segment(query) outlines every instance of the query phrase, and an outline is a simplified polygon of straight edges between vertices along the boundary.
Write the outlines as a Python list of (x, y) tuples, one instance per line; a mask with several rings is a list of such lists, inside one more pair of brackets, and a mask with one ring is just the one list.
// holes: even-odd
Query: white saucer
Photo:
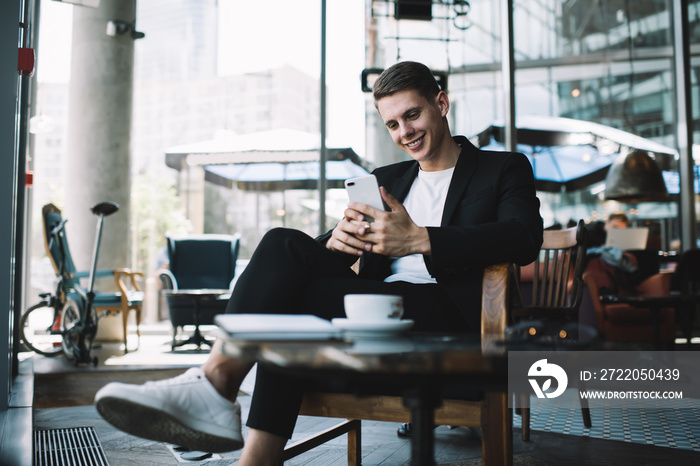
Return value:
[(414, 325), (414, 321), (409, 319), (401, 320), (371, 321), (352, 320), (345, 318), (334, 318), (331, 322), (336, 327), (346, 331), (354, 336), (361, 336), (376, 337), (399, 334), (408, 330)]

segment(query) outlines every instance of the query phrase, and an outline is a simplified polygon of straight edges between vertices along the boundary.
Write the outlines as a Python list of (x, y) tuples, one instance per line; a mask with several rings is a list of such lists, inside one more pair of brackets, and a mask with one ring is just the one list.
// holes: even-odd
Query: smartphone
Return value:
[[(349, 179), (345, 181), (345, 186), (350, 201), (372, 206), (380, 210), (384, 210), (383, 202), (381, 197), (377, 180), (374, 174)], [(372, 222), (373, 218), (367, 217), (367, 221)]]

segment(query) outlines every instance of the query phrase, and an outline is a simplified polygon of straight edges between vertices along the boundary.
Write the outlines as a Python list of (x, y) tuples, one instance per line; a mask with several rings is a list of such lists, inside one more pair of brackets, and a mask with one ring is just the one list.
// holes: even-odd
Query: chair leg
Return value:
[[(587, 428), (591, 428), (592, 424), (589, 405), (588, 401), (589, 400), (579, 396), (580, 400), (581, 411), (584, 425)], [(586, 389), (585, 383), (583, 381), (579, 381), (578, 386), (579, 384), (579, 392), (585, 391)]]
[(347, 460), (348, 466), (357, 466), (361, 465), (361, 460), (362, 456), (361, 451), (361, 420), (354, 420), (353, 425), (353, 429), (348, 431), (347, 446)]
[(348, 435), (348, 466), (359, 466), (361, 459), (361, 445), (360, 441), (361, 433), (361, 420), (355, 419), (348, 419), (336, 425), (321, 432), (315, 434), (310, 437), (286, 446), (283, 455), (283, 461), (286, 461), (340, 436), (347, 433)]
[(135, 308), (136, 312), (136, 322), (137, 344), (137, 349), (140, 348), (140, 339), (141, 335), (140, 330), (140, 323), (142, 315), (142, 308), (143, 307), (139, 306)]
[(487, 392), (484, 396), (481, 413), (482, 447), (482, 461), (484, 465), (496, 465), (513, 466), (512, 421), (512, 410), (508, 408), (507, 395), (504, 393), (495, 393)]
[(127, 340), (128, 334), (127, 330), (128, 324), (129, 309), (125, 309), (120, 310), (122, 314), (123, 334), (124, 350), (124, 354), (128, 354), (128, 349)]

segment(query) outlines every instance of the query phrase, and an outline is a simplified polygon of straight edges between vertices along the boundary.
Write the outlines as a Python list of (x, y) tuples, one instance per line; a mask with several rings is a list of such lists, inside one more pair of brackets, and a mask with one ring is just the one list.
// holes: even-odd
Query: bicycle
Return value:
[[(89, 279), (89, 286), (86, 291), (78, 281), (84, 274), (76, 272), (71, 258), (65, 233), (66, 219), (61, 218), (60, 211), (50, 203), (43, 210), (46, 247), (57, 272), (58, 279), (54, 293), (39, 293), (41, 301), (27, 309), (20, 319), (20, 337), (25, 346), (38, 354), (51, 357), (62, 353), (77, 365), (90, 363), (97, 365), (97, 357), (90, 356), (99, 320), (113, 311), (107, 310), (98, 315), (94, 305), (96, 295), (94, 288), (98, 255), (104, 218), (114, 213), (119, 209), (119, 205), (113, 202), (101, 202), (91, 208), (92, 213), (98, 216), (97, 231)], [(46, 331), (33, 332), (37, 327)]]

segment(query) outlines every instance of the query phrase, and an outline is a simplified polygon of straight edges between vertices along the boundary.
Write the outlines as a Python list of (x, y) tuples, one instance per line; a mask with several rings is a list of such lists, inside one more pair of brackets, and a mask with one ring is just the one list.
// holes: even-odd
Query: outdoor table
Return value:
[[(648, 308), (650, 311), (652, 324), (654, 332), (654, 346), (656, 350), (660, 349), (660, 313), (662, 308), (673, 308), (677, 311), (683, 311), (689, 309), (694, 309), (693, 305), (700, 303), (700, 293), (691, 293), (675, 294), (673, 293), (666, 296), (638, 296), (632, 295), (628, 296), (612, 295), (600, 295), (601, 302), (605, 304), (625, 304), (639, 308)], [(690, 336), (687, 340), (690, 341)]]
[[(223, 352), (232, 357), (270, 365), (277, 369), (298, 376), (320, 380), (329, 379), (342, 384), (348, 389), (371, 395), (401, 394), (406, 407), (410, 409), (413, 427), (412, 442), (412, 465), (428, 466), (434, 464), (434, 410), (440, 406), (442, 397), (441, 389), (447, 386), (457, 386), (471, 391), (482, 390), (505, 398), (507, 390), (507, 354), (502, 345), (483, 345), (475, 335), (440, 335), (410, 334), (403, 337), (378, 340), (374, 339), (349, 341), (335, 340), (314, 341), (236, 340), (223, 335)], [(488, 420), (502, 432), (509, 432), (512, 424), (512, 410), (506, 409)], [(488, 447), (500, 456), (512, 455), (512, 436), (505, 435), (491, 440), (499, 443)], [(496, 464), (493, 460), (484, 457), (484, 464)]]
[(183, 299), (191, 299), (194, 303), (194, 312), (193, 317), (195, 328), (194, 334), (188, 339), (177, 343), (173, 342), (171, 347), (173, 350), (177, 347), (183, 346), (189, 344), (196, 344), (199, 351), (203, 343), (212, 347), (212, 341), (204, 337), (201, 332), (199, 326), (201, 301), (205, 299), (217, 298), (230, 293), (229, 289), (180, 289), (178, 290), (162, 290), (163, 295)]

